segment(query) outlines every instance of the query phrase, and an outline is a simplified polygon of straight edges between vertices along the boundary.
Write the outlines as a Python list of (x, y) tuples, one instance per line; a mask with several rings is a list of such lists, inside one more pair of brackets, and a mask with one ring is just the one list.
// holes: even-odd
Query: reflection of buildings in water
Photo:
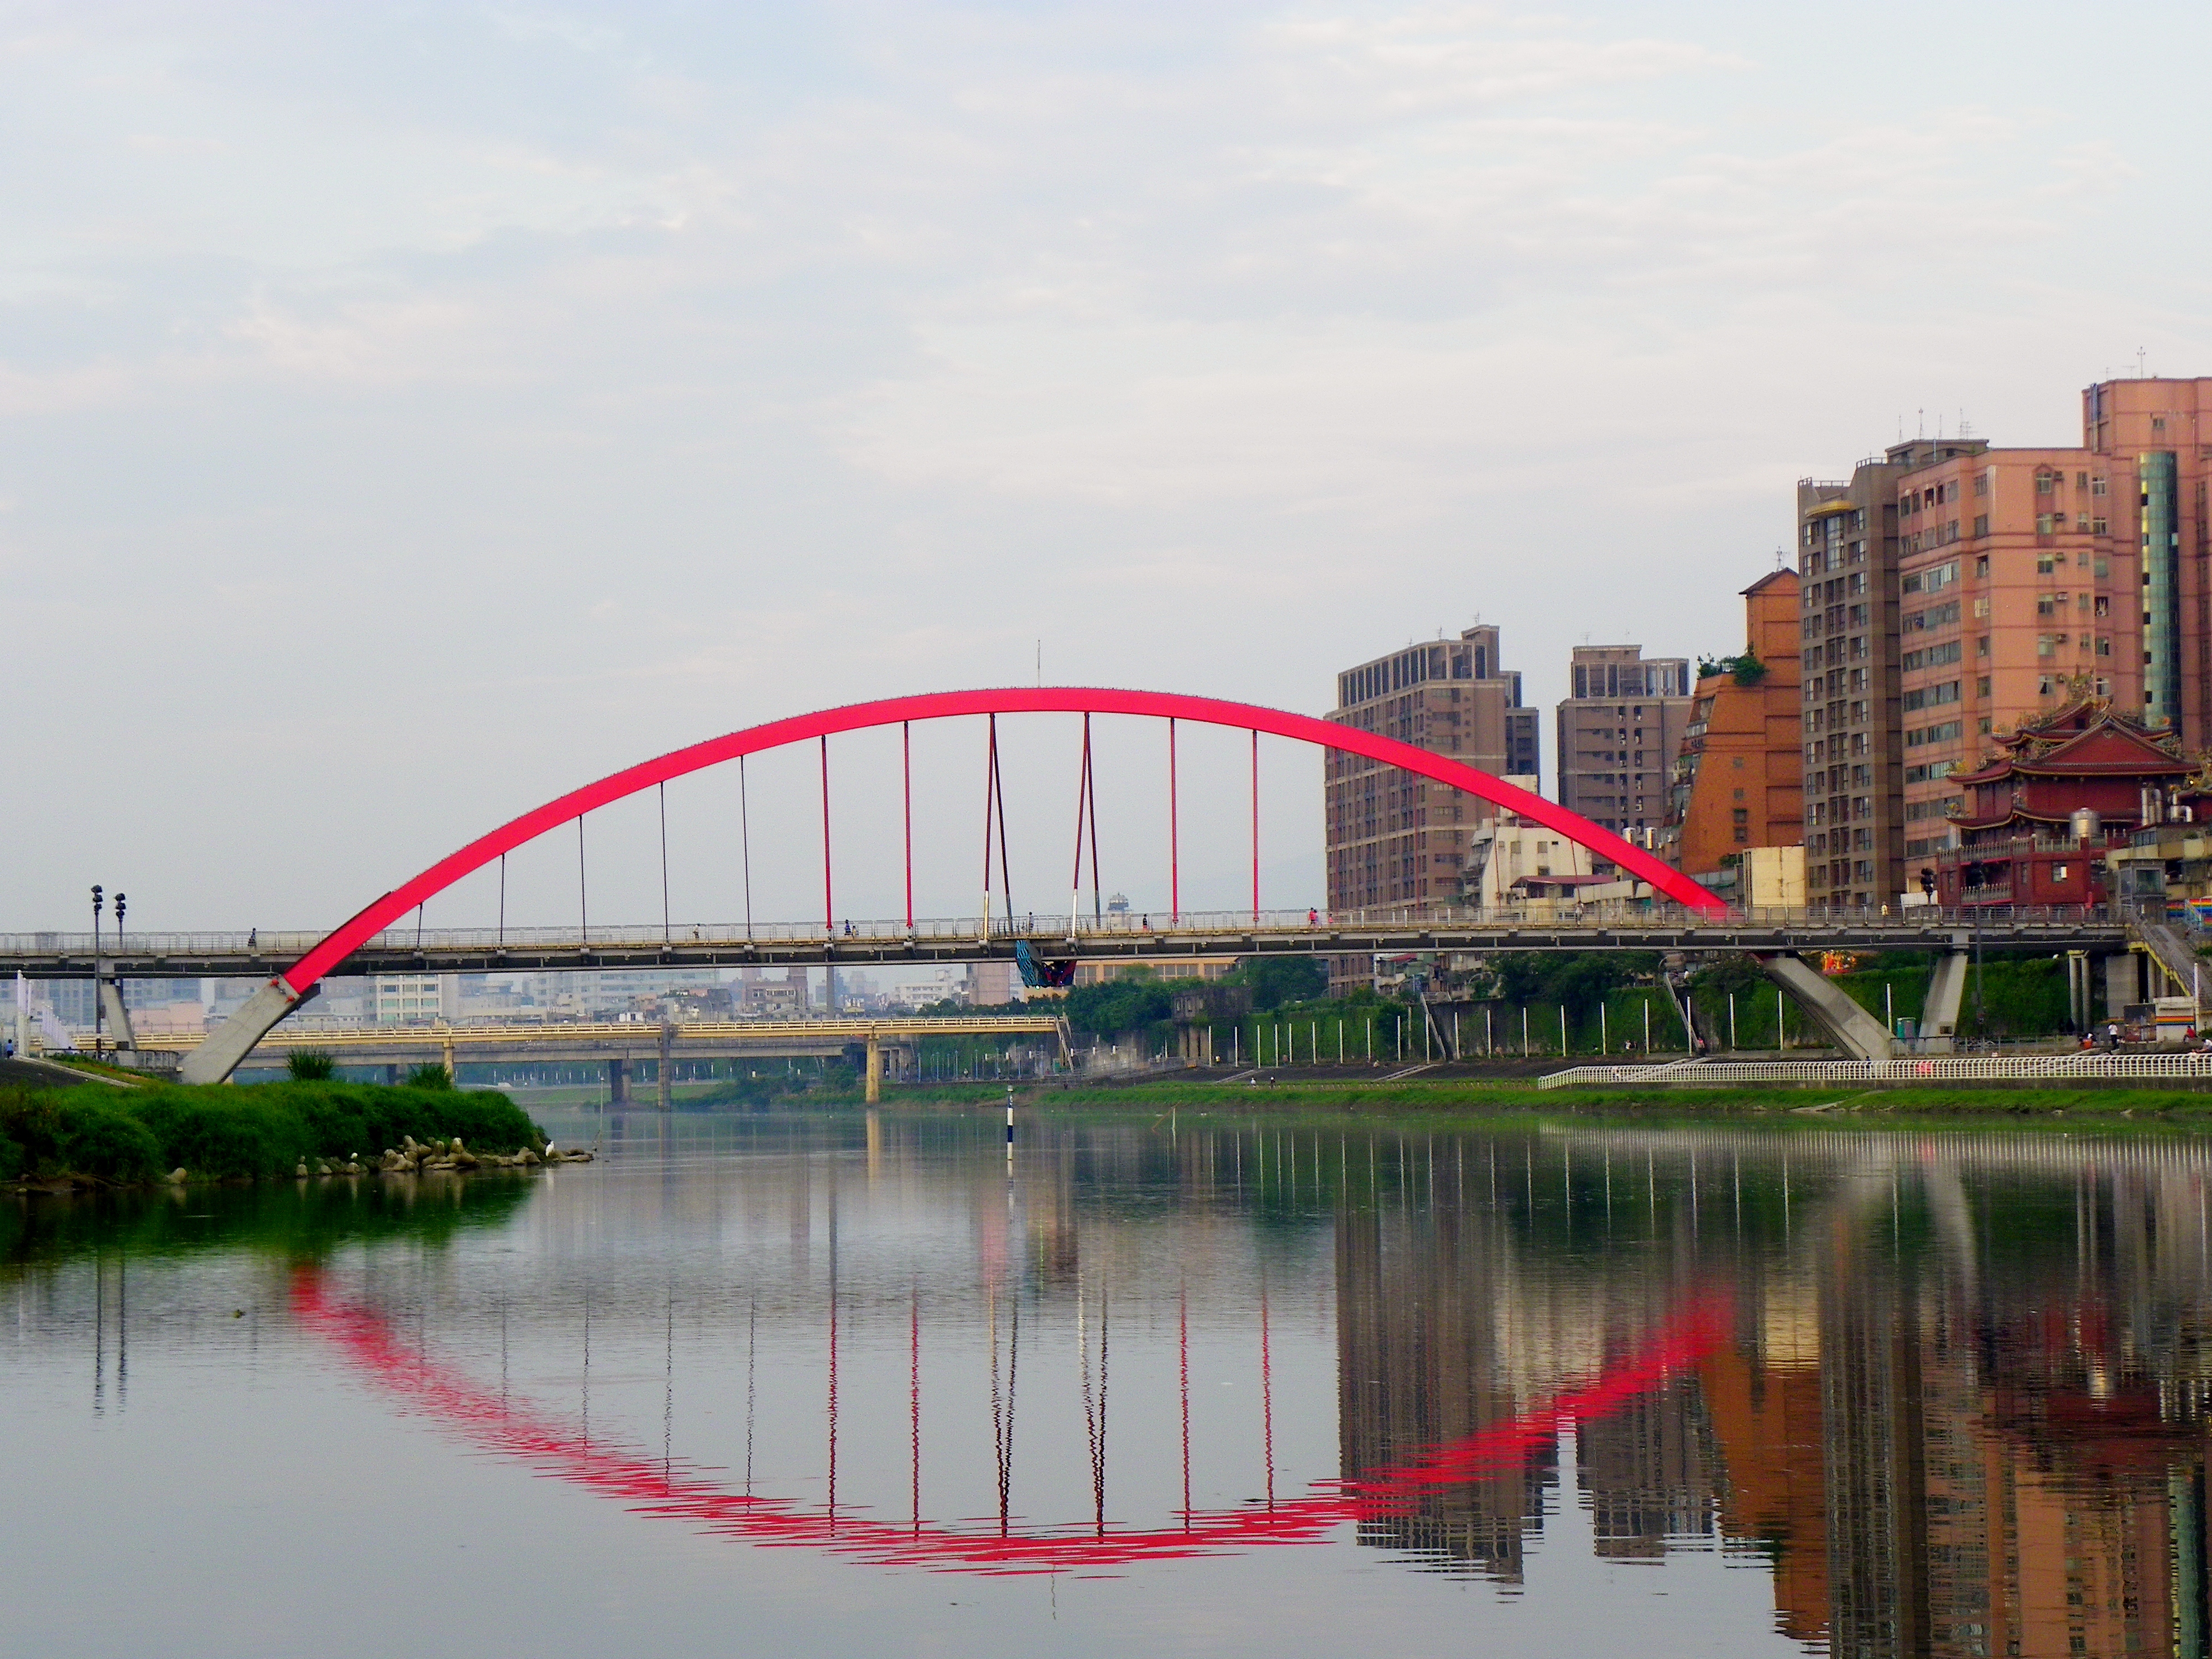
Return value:
[[(1497, 1277), (1508, 1248), (1504, 1228), (1494, 1214), (1450, 1207), (1411, 1215), (1367, 1206), (1340, 1211), (1336, 1229), (1340, 1468), (1347, 1480), (1398, 1462), (1424, 1448), (1464, 1437), (1515, 1413), (1517, 1405), (1501, 1379)], [(1521, 1481), (1491, 1480), (1423, 1497), (1409, 1510), (1363, 1520), (1360, 1542), (1421, 1555), (1517, 1584), (1522, 1578), (1523, 1533), (1540, 1526), (1540, 1492), (1551, 1469), (1530, 1466)]]
[[(1449, 1192), (1425, 1207), (1354, 1206), (1337, 1213), (1340, 1462), (1348, 1480), (1400, 1462), (1425, 1448), (1463, 1438), (1538, 1407), (1560, 1389), (1593, 1376), (1644, 1337), (1670, 1306), (1668, 1251), (1595, 1259), (1578, 1269), (1544, 1261), (1539, 1251), (1518, 1242), (1502, 1211), (1462, 1203)], [(1683, 1376), (1611, 1415), (1580, 1425), (1577, 1449), (1603, 1554), (1657, 1555), (1667, 1536), (1711, 1536), (1717, 1495), (1712, 1437), (1695, 1376)], [(1556, 1443), (1547, 1441), (1511, 1476), (1468, 1483), (1361, 1523), (1361, 1542), (1428, 1558), (1441, 1566), (1520, 1583), (1527, 1534), (1541, 1530), (1545, 1492), (1558, 1482)]]
[(1784, 1635), (1805, 1643), (1819, 1639), (1827, 1626), (1829, 1603), (1826, 1488), (1822, 1475), (1822, 1386), (1817, 1328), (1818, 1298), (1809, 1279), (1760, 1282), (1754, 1274), (1738, 1291), (1738, 1316), (1749, 1316), (1743, 1340), (1709, 1355), (1698, 1369), (1701, 1389), (1712, 1427), (1721, 1474), (1720, 1529), (1727, 1540), (1753, 1543), (1768, 1558), (1773, 1575), (1778, 1627)]
[[(1817, 1466), (1806, 1457), (1804, 1371), (1777, 1354), (1738, 1352), (1704, 1368), (1730, 1491), (1725, 1523), (1766, 1540), (1776, 1560), (1778, 1621), (1786, 1633), (1856, 1656), (2203, 1653), (2206, 1643), (2201, 1332), (2206, 1243), (2201, 1185), (2150, 1160), (2115, 1169), (2075, 1164), (2073, 1227), (2050, 1228), (2050, 1189), (1984, 1192), (1970, 1210), (1954, 1169), (1904, 1171), (1900, 1205), (1869, 1206), (1848, 1182), (1812, 1227), (1820, 1331)], [(1800, 1419), (1796, 1432), (1776, 1435), (1753, 1399), (1760, 1390)], [(1826, 1555), (1824, 1587), (1810, 1559), (1815, 1533)], [(2006, 1218), (2017, 1229), (2004, 1248), (1989, 1248)], [(1925, 1243), (1902, 1242), (1924, 1223)]]
[(1590, 1503), (1596, 1554), (1606, 1557), (1656, 1559), (1664, 1554), (1668, 1540), (1714, 1536), (1718, 1462), (1699, 1383), (1695, 1376), (1679, 1376), (1612, 1415), (1578, 1425), (1577, 1453), (1580, 1483)]
[[(2212, 1152), (2154, 1143), (2101, 1146), (1960, 1137), (1798, 1136), (1790, 1141), (1794, 1184), (1776, 1237), (1771, 1141), (1701, 1133), (1674, 1141), (1673, 1202), (1687, 1195), (1692, 1149), (1713, 1208), (1682, 1224), (1679, 1210), (1622, 1249), (1592, 1251), (1533, 1229), (1528, 1215), (1437, 1192), (1428, 1205), (1340, 1209), (1337, 1237), (1341, 1465), (1347, 1478), (1529, 1409), (1567, 1380), (1591, 1375), (1679, 1285), (1723, 1275), (1735, 1285), (1737, 1340), (1617, 1415), (1580, 1425), (1576, 1449), (1600, 1553), (1654, 1559), (1674, 1540), (1718, 1536), (1771, 1561), (1779, 1632), (1844, 1655), (2207, 1654), (2204, 1403), (2212, 1395), (2205, 1196)], [(1547, 1458), (1504, 1480), (1470, 1485), (1362, 1527), (1361, 1540), (1516, 1583), (1554, 1469)]]

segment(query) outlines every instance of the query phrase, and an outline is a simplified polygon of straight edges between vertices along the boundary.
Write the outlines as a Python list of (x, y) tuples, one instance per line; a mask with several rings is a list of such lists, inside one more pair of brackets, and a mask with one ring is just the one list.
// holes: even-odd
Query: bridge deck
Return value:
[[(1027, 915), (1011, 927), (1005, 919), (954, 919), (916, 923), (849, 922), (833, 936), (819, 927), (732, 925), (590, 928), (386, 930), (361, 948), (337, 971), (355, 975), (674, 967), (933, 964), (1008, 959), (1023, 942), (1038, 959), (1132, 959), (1285, 954), (1333, 955), (1607, 950), (1712, 951), (1948, 948), (1968, 936), (1991, 948), (2122, 950), (2130, 942), (2126, 924), (2117, 915), (2079, 907), (2011, 907), (1975, 914), (1927, 908), (1897, 913), (1738, 910), (1710, 918), (1673, 908), (1591, 909), (1578, 914), (1388, 911), (1308, 921), (1306, 912), (1090, 919)], [(323, 935), (256, 931), (250, 933), (137, 933), (100, 942), (101, 970), (127, 978), (270, 977), (301, 958)], [(94, 976), (94, 939), (89, 933), (0, 934), (0, 972), (48, 980)]]
[[(911, 1045), (927, 1036), (1031, 1036), (1065, 1038), (1063, 1022), (1055, 1015), (981, 1015), (973, 1016), (678, 1023), (667, 1026), (640, 1021), (457, 1025), (436, 1022), (407, 1025), (319, 1027), (288, 1022), (262, 1037), (254, 1053), (264, 1057), (306, 1051), (328, 1054), (340, 1064), (402, 1063), (441, 1055), (474, 1060), (569, 1061), (657, 1055), (664, 1050), (683, 1059), (739, 1054), (758, 1057), (836, 1055), (850, 1043), (871, 1042), (887, 1047)], [(140, 1036), (135, 1044), (142, 1051), (186, 1053), (199, 1045), (200, 1033)]]

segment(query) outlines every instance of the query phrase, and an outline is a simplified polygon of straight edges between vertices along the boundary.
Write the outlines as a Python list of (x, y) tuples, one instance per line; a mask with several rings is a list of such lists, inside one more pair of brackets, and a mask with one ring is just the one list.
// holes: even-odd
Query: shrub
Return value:
[(412, 1068), (407, 1074), (404, 1086), (412, 1089), (452, 1091), (455, 1085), (453, 1074), (441, 1064), (427, 1063)]
[(125, 1110), (89, 1098), (73, 1103), (64, 1112), (65, 1136), (62, 1148), (64, 1165), (74, 1172), (118, 1181), (137, 1180), (156, 1172), (163, 1150), (150, 1127)]
[(296, 1050), (288, 1057), (287, 1067), (289, 1077), (295, 1081), (329, 1081), (334, 1077), (336, 1066), (335, 1057), (325, 1052)]

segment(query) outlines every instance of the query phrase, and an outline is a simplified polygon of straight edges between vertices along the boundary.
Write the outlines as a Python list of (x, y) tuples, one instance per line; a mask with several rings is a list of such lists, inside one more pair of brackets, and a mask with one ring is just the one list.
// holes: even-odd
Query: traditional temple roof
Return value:
[(2197, 763), (2181, 755), (2178, 736), (2171, 732), (2157, 732), (2115, 711), (2106, 699), (2083, 696), (2042, 720), (2027, 723), (1999, 740), (1999, 752), (1984, 759), (1976, 771), (1954, 774), (1950, 781), (1961, 787), (2000, 782), (2009, 777), (2062, 779), (2130, 777), (2153, 781), (2185, 777), (2198, 770)]

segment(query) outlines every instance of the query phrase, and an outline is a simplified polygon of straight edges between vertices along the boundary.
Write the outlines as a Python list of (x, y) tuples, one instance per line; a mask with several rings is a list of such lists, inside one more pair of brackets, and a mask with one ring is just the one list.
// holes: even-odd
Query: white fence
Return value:
[(1670, 1085), (1717, 1085), (1768, 1083), (1887, 1083), (2051, 1080), (2103, 1081), (2153, 1079), (2212, 1081), (2212, 1053), (2118, 1054), (2088, 1053), (2005, 1056), (1925, 1056), (1875, 1060), (1749, 1061), (1679, 1061), (1663, 1065), (1600, 1065), (1577, 1066), (1539, 1079), (1539, 1089), (1661, 1082)]

